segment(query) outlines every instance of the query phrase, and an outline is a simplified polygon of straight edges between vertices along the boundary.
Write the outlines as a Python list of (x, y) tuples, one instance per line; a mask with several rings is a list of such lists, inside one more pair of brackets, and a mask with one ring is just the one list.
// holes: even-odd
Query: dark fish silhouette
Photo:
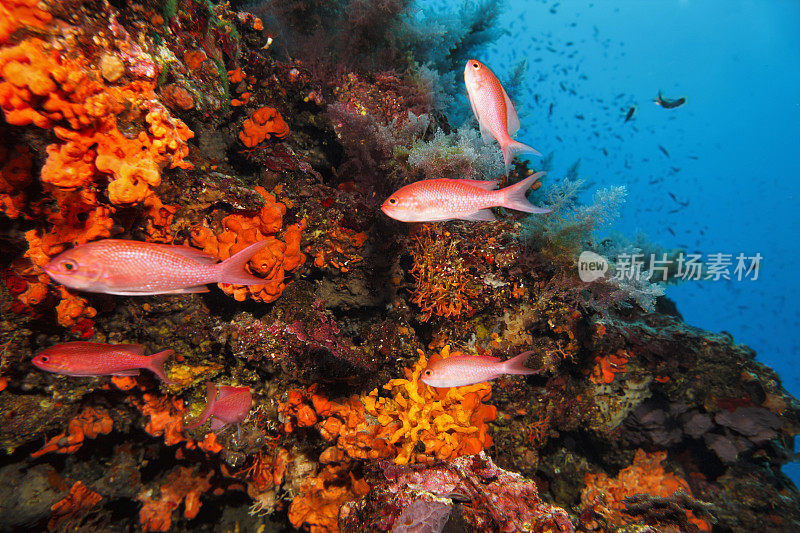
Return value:
[(658, 144), (658, 148), (662, 151), (661, 152), (665, 154), (665, 156), (669, 158), (670, 156), (668, 151), (663, 146), (659, 145)]
[(636, 106), (632, 106), (628, 111), (625, 117), (624, 123), (629, 121), (632, 120), (636, 112), (637, 108)]
[(683, 96), (675, 99), (670, 99), (662, 97), (661, 91), (660, 90), (654, 102), (658, 105), (666, 109), (671, 109), (679, 107), (686, 103), (686, 97)]

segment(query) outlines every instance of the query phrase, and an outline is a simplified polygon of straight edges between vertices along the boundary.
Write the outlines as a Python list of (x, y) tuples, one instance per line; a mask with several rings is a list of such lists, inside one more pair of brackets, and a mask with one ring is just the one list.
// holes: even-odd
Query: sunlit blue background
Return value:
[[(580, 157), (580, 177), (598, 187), (620, 184), (628, 185), (628, 200), (616, 228), (632, 235), (641, 229), (656, 243), (700, 253), (761, 254), (764, 258), (758, 281), (689, 281), (667, 290), (688, 323), (716, 332), (725, 331), (757, 352), (759, 360), (777, 370), (787, 390), (800, 397), (800, 366), (798, 360), (800, 309), (800, 197), (800, 2), (795, 0), (749, 1), (724, 0), (576, 1), (515, 1), (507, 2), (501, 22), (502, 36), (479, 57), (505, 82), (518, 61), (527, 57), (526, 85), (515, 95), (522, 125), (517, 139), (555, 156), (552, 177), (558, 179)], [(687, 105), (670, 111), (652, 103), (659, 90), (667, 97), (688, 96)], [(634, 120), (624, 123), (624, 115), (631, 106), (638, 106)], [(799, 481), (800, 469), (795, 463), (784, 470)]]

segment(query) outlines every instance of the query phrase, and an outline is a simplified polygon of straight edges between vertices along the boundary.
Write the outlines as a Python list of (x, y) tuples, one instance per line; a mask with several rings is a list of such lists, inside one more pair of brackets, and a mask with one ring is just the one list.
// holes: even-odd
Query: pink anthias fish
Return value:
[(46, 371), (65, 375), (82, 377), (108, 375), (121, 376), (139, 375), (139, 370), (143, 368), (152, 372), (161, 380), (168, 384), (177, 384), (168, 379), (162, 365), (175, 351), (168, 349), (149, 356), (144, 355), (143, 346), (136, 344), (111, 344), (77, 341), (73, 341), (49, 347), (33, 357), (32, 363), (39, 368)]
[(470, 58), (466, 65), (464, 75), (469, 101), (473, 112), (479, 124), (481, 133), (484, 137), (491, 137), (497, 140), (501, 148), (505, 164), (505, 174), (509, 173), (511, 162), (517, 154), (528, 153), (542, 155), (533, 148), (512, 139), (513, 135), (519, 130), (520, 124), (516, 109), (499, 81), (492, 71), (479, 61)]
[(225, 385), (220, 386), (218, 390), (212, 382), (206, 382), (207, 402), (205, 408), (196, 420), (184, 428), (190, 430), (199, 428), (211, 417), (211, 429), (217, 431), (228, 425), (241, 423), (248, 415), (252, 405), (252, 397), (248, 387), (236, 387)]
[(458, 219), (474, 221), (493, 221), (497, 219), (489, 208), (502, 207), (530, 213), (548, 213), (549, 209), (536, 207), (527, 200), (526, 194), (531, 185), (546, 173), (540, 171), (511, 186), (497, 190), (497, 181), (488, 181), (457, 179), (436, 179), (419, 181), (403, 187), (397, 191), (383, 203), (381, 209), (389, 217), (406, 222), (431, 222)]
[(508, 360), (502, 361), (498, 357), (484, 356), (453, 356), (430, 363), (422, 373), (420, 378), (422, 382), (433, 387), (439, 388), (456, 387), (470, 385), (495, 379), (505, 374), (526, 375), (538, 373), (540, 371), (527, 368), (524, 364), (533, 351), (526, 351)]
[(265, 284), (265, 280), (249, 274), (244, 268), (251, 257), (268, 244), (264, 240), (251, 245), (222, 262), (213, 256), (194, 248), (127, 240), (105, 239), (84, 244), (62, 252), (45, 265), (44, 270), (53, 280), (70, 288), (84, 291), (120, 295), (147, 295), (208, 292), (207, 283), (221, 283), (245, 285)]

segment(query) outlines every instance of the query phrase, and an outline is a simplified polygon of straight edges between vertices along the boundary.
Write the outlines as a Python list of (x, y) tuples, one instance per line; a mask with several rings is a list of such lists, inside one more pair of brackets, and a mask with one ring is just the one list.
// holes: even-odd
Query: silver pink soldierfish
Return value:
[(419, 181), (403, 187), (397, 191), (383, 203), (381, 209), (389, 217), (406, 222), (432, 222), (459, 219), (474, 221), (492, 221), (497, 219), (489, 208), (502, 207), (530, 213), (546, 213), (551, 210), (534, 206), (526, 198), (527, 191), (545, 172), (540, 172), (530, 176), (519, 182), (503, 189), (497, 190), (497, 182), (460, 179), (436, 179)]
[(147, 295), (208, 292), (207, 283), (221, 283), (247, 285), (264, 284), (265, 280), (252, 275), (244, 269), (251, 257), (267, 245), (265, 240), (251, 245), (220, 263), (214, 256), (193, 248), (128, 240), (106, 239), (84, 244), (62, 252), (45, 265), (44, 270), (53, 280), (70, 288), (90, 292), (120, 295)]
[(441, 388), (465, 386), (492, 380), (506, 374), (528, 375), (537, 373), (540, 371), (527, 368), (524, 364), (533, 351), (527, 351), (507, 360), (503, 361), (496, 357), (486, 356), (468, 356), (464, 355), (445, 358), (429, 364), (422, 373), (420, 378), (422, 382), (433, 387)]
[(78, 341), (74, 341), (52, 346), (42, 351), (33, 358), (32, 363), (42, 370), (59, 374), (82, 377), (107, 375), (124, 376), (138, 375), (140, 369), (144, 368), (152, 372), (161, 380), (169, 384), (177, 383), (167, 378), (163, 368), (164, 363), (174, 352), (170, 348), (149, 356), (144, 355), (143, 346), (136, 344), (112, 344)]
[(513, 136), (518, 130), (520, 126), (519, 120), (515, 107), (497, 78), (490, 69), (477, 60), (471, 59), (466, 64), (464, 75), (469, 101), (473, 112), (479, 124), (481, 133), (485, 138), (490, 137), (496, 139), (501, 148), (505, 164), (506, 176), (509, 172), (511, 163), (516, 155), (524, 153), (530, 153), (541, 155), (538, 151), (531, 147), (513, 140)]

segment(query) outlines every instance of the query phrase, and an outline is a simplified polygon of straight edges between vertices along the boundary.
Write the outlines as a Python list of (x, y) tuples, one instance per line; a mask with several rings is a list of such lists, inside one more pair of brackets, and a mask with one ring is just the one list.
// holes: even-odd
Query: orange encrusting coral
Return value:
[(364, 480), (356, 477), (346, 463), (344, 464), (325, 464), (319, 474), (308, 479), (300, 490), (300, 494), (294, 498), (289, 509), (288, 517), (293, 526), (297, 528), (304, 526), (312, 533), (339, 532), (338, 523), (339, 510), (344, 502), (360, 499), (369, 492), (370, 487)]
[(320, 242), (315, 243), (309, 251), (314, 257), (314, 265), (320, 268), (325, 267), (331, 267), (345, 273), (349, 271), (352, 265), (362, 261), (363, 257), (357, 253), (369, 236), (363, 232), (357, 232), (347, 228), (337, 227), (325, 234)]
[(0, 3), (0, 44), (6, 43), (13, 33), (22, 28), (43, 28), (51, 21), (52, 17), (48, 12), (41, 9), (41, 4), (40, 0), (2, 0)]
[(251, 272), (256, 275), (264, 278), (265, 284), (248, 286), (220, 284), (220, 288), (225, 292), (234, 296), (237, 301), (243, 301), (249, 296), (258, 301), (271, 302), (277, 299), (286, 287), (286, 273), (305, 263), (305, 255), (299, 250), (302, 231), (305, 227), (305, 221), (291, 225), (285, 229), (280, 240), (275, 236), (281, 231), (283, 217), (286, 212), (286, 206), (263, 188), (258, 186), (254, 189), (265, 198), (265, 203), (261, 210), (254, 215), (242, 214), (232, 214), (221, 220), (224, 231), (215, 235), (209, 228), (202, 226), (194, 228), (191, 235), (192, 244), (202, 247), (204, 251), (224, 260), (254, 243), (267, 240), (267, 246), (253, 256), (249, 263)]
[(149, 420), (145, 427), (145, 431), (152, 436), (164, 436), (165, 444), (169, 446), (179, 443), (187, 439), (183, 434), (183, 416), (186, 411), (183, 400), (168, 396), (160, 397), (146, 392), (140, 400), (135, 398), (131, 400), (134, 406), (141, 410), (143, 415), (148, 416)]
[(113, 421), (105, 410), (87, 407), (76, 417), (69, 422), (67, 431), (50, 439), (40, 450), (31, 453), (31, 457), (35, 458), (50, 452), (65, 453), (73, 453), (81, 447), (85, 438), (95, 438), (100, 434), (109, 434), (113, 427)]
[(243, 144), (249, 148), (252, 148), (271, 136), (279, 138), (284, 138), (289, 134), (290, 130), (278, 111), (273, 108), (267, 107), (261, 107), (250, 116), (242, 125), (242, 130), (239, 134), (239, 138)]
[(627, 365), (629, 354), (624, 350), (619, 350), (615, 353), (604, 356), (597, 356), (594, 358), (595, 366), (592, 368), (589, 380), (596, 384), (608, 384), (613, 382), (617, 373), (623, 373), (627, 372)]
[[(582, 508), (589, 509), (606, 520), (613, 530), (632, 522), (633, 518), (624, 514), (624, 499), (635, 494), (647, 494), (659, 497), (667, 497), (679, 491), (691, 494), (688, 483), (682, 478), (672, 473), (665, 472), (661, 463), (666, 457), (666, 452), (657, 452), (649, 454), (640, 449), (636, 453), (632, 464), (619, 472), (617, 478), (609, 478), (605, 473), (585, 473), (585, 485), (581, 493)], [(687, 518), (702, 531), (710, 531), (710, 524), (694, 516), (691, 511), (687, 511)]]
[(65, 327), (73, 327), (83, 319), (90, 319), (96, 316), (97, 312), (93, 307), (89, 306), (87, 300), (70, 292), (64, 287), (60, 285), (59, 290), (62, 298), (56, 307), (58, 323)]
[(192, 468), (179, 466), (168, 474), (159, 488), (157, 498), (152, 489), (143, 491), (138, 495), (138, 499), (144, 503), (140, 512), (140, 522), (143, 531), (158, 531), (165, 532), (170, 529), (172, 522), (172, 513), (184, 500), (184, 515), (188, 520), (196, 517), (201, 506), (200, 495), (211, 487), (209, 480), (213, 474), (197, 475)]
[[(298, 390), (290, 391), (286, 401), (279, 403), (279, 413), (287, 432), (293, 431), (295, 427), (315, 426), (326, 440), (335, 442), (335, 446), (352, 458), (367, 459), (392, 458), (398, 465), (413, 462), (429, 462), (435, 459), (445, 460), (477, 453), (492, 445), (492, 440), (488, 432), (488, 422), (495, 419), (496, 407), (481, 403), (491, 396), (491, 386), (487, 383), (438, 390), (423, 384), (419, 379), (420, 374), (427, 365), (425, 354), (419, 351), (420, 358), (413, 368), (406, 370), (406, 378), (391, 380), (383, 388), (391, 392), (391, 397), (378, 397), (378, 388), (363, 397), (353, 396), (338, 404), (317, 393), (314, 385), (305, 393)], [(441, 357), (451, 356), (448, 345), (442, 350)], [(419, 444), (425, 445), (422, 452), (415, 451)]]
[[(109, 199), (114, 204), (128, 205), (142, 201), (150, 192), (149, 187), (160, 184), (162, 166), (189, 168), (187, 140), (194, 135), (182, 121), (172, 118), (155, 97), (154, 82), (135, 81), (122, 86), (107, 86), (98, 70), (83, 58), (70, 58), (53, 50), (40, 39), (29, 39), (16, 46), (0, 49), (0, 105), (9, 124), (22, 126), (33, 124), (41, 128), (51, 129), (59, 141), (47, 147), (48, 158), (41, 172), (41, 182), (66, 189), (86, 188), (109, 181)], [(148, 128), (132, 138), (122, 135), (117, 126), (117, 115), (127, 113), (127, 120), (137, 120), (143, 115)]]
[(8, 147), (0, 145), (0, 212), (13, 219), (18, 218), (23, 215), (27, 202), (27, 198), (24, 190), (32, 181), (31, 169), (32, 165), (32, 156), (28, 148), (23, 145)]

